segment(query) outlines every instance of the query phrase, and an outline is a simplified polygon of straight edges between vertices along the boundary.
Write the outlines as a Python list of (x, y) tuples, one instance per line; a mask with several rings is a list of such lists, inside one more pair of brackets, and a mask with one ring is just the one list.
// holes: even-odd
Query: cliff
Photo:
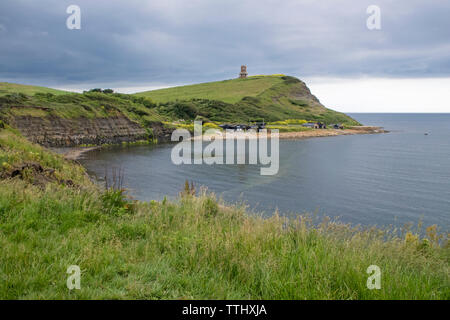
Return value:
[[(49, 147), (71, 147), (85, 145), (119, 144), (147, 140), (167, 141), (173, 129), (163, 124), (164, 117), (160, 117), (153, 109), (154, 105), (147, 99), (133, 97), (119, 94), (109, 95), (101, 93), (87, 93), (83, 94), (69, 93), (36, 92), (32, 95), (28, 94), (31, 89), (27, 86), (23, 86), (24, 94), (20, 85), (10, 86), (6, 88), (14, 88), (18, 92), (0, 91), (0, 120), (21, 132), (23, 136), (35, 143)], [(39, 90), (40, 86), (34, 89)]]
[(21, 132), (30, 141), (44, 146), (53, 147), (69, 147), (83, 145), (117, 144), (125, 142), (131, 142), (139, 140), (146, 140), (148, 137), (146, 130), (137, 123), (123, 116), (119, 116), (104, 118), (98, 118), (90, 119), (81, 117), (79, 118), (65, 119), (54, 116), (42, 117), (27, 116), (16, 116), (11, 118), (10, 124)]

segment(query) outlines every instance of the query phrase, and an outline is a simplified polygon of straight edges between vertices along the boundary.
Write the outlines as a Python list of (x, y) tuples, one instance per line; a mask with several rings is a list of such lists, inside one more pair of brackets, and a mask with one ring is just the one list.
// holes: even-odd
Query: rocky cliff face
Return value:
[(164, 125), (160, 122), (153, 122), (151, 125), (152, 134), (152, 138), (156, 138), (158, 142), (170, 142), (171, 140), (171, 136), (174, 129), (167, 128), (163, 126)]
[(67, 119), (51, 116), (44, 117), (22, 116), (17, 116), (10, 119), (10, 124), (17, 129), (27, 138), (31, 141), (44, 146), (53, 147), (70, 147), (82, 145), (116, 144), (124, 142), (130, 142), (148, 139), (148, 135), (145, 129), (136, 123), (123, 116), (90, 119), (84, 118)]

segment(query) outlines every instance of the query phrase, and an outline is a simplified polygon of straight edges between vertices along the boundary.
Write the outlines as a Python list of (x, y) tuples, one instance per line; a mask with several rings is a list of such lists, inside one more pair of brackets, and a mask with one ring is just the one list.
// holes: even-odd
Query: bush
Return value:
[(248, 103), (257, 105), (258, 104), (261, 102), (260, 99), (259, 99), (255, 97), (247, 96), (242, 99), (243, 102), (247, 102)]
[(106, 214), (119, 215), (129, 212), (133, 212), (133, 205), (127, 198), (124, 189), (119, 189), (109, 188), (102, 194), (101, 198), (103, 206), (103, 209)]
[(286, 81), (284, 82), (287, 84), (294, 84), (302, 82), (298, 79), (294, 77), (290, 76), (285, 76), (281, 78)]
[(286, 120), (270, 122), (269, 124), (272, 125), (282, 125), (299, 124), (303, 124), (308, 122), (308, 121), (301, 119), (288, 119)]
[(77, 104), (82, 102), (85, 101), (85, 100), (82, 95), (78, 94), (69, 93), (69, 94), (58, 95), (53, 97), (53, 101), (66, 104), (69, 103)]
[(51, 93), (41, 93), (39, 92), (34, 94), (34, 97), (38, 98), (40, 100), (49, 101), (53, 100), (52, 99), (55, 95)]
[(147, 108), (155, 108), (156, 106), (156, 105), (151, 99), (143, 97), (139, 97), (131, 96), (132, 97), (132, 101), (135, 103), (144, 105)]
[(209, 129), (216, 129), (220, 130), (220, 127), (217, 125), (213, 123), (209, 122), (205, 123), (203, 123), (203, 131), (205, 131)]
[(14, 93), (12, 94), (8, 94), (0, 97), (0, 105), (7, 104), (19, 104), (27, 100), (28, 98), (25, 94), (21, 93)]
[(310, 104), (306, 101), (304, 100), (300, 100), (290, 99), (288, 100), (293, 104), (298, 106), (305, 107), (309, 105)]
[(218, 214), (219, 210), (219, 208), (216, 200), (211, 197), (207, 197), (203, 202), (203, 208), (205, 216), (214, 217)]
[(150, 114), (147, 111), (140, 109), (134, 106), (127, 106), (126, 109), (130, 112), (134, 113), (140, 116), (147, 116)]

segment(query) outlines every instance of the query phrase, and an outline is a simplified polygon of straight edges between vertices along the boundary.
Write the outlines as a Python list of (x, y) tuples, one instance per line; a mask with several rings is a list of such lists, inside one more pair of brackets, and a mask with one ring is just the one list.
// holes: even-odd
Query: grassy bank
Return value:
[[(212, 298), (235, 299), (449, 299), (449, 247), (438, 236), (433, 227), (427, 230), (427, 239), (419, 239), (412, 231), (398, 237), (389, 232), (377, 229), (364, 230), (347, 225), (325, 221), (316, 225), (308, 215), (291, 221), (276, 215), (269, 219), (247, 214), (244, 206), (226, 206), (210, 194), (186, 192), (178, 200), (146, 203), (128, 201), (121, 190), (103, 190), (91, 183), (80, 166), (28, 142), (9, 129), (0, 130), (0, 158), (2, 162), (0, 185), (0, 299), (82, 299), (93, 298), (170, 299)], [(81, 290), (69, 291), (66, 286), (66, 271), (69, 265), (79, 265), (82, 271)], [(376, 264), (382, 269), (381, 290), (367, 290), (367, 266)], [(23, 168), (22, 163), (37, 163), (43, 168), (27, 167), (11, 178), (15, 168)]]
[[(28, 86), (21, 87), (16, 84), (17, 92), (0, 95), (0, 116), (7, 120), (11, 116), (56, 117), (67, 119), (78, 118), (90, 118), (88, 119), (113, 117), (124, 115), (130, 119), (140, 123), (144, 126), (150, 122), (167, 120), (169, 118), (159, 115), (155, 109), (156, 105), (148, 99), (135, 97), (123, 94), (108, 94), (96, 92), (87, 92), (82, 94), (76, 93), (60, 93), (56, 94), (52, 92), (38, 91), (33, 94), (28, 90)], [(0, 82), (0, 91), (5, 87)], [(34, 90), (39, 90), (40, 87), (34, 87)]]

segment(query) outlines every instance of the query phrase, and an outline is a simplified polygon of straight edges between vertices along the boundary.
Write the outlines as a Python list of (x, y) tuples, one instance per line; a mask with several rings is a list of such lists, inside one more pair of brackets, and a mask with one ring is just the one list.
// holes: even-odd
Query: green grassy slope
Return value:
[[(446, 299), (450, 299), (449, 272), (449, 245), (439, 246), (434, 227), (428, 230), (426, 239), (422, 239), (410, 232), (405, 236), (397, 237), (385, 231), (373, 228), (366, 230), (328, 221), (315, 225), (311, 217), (289, 220), (276, 215), (269, 219), (248, 215), (243, 207), (225, 206), (212, 195), (202, 194), (195, 196), (185, 194), (177, 200), (145, 203), (131, 201), (119, 190), (103, 190), (91, 183), (80, 166), (29, 142), (11, 129), (0, 129), (0, 299)], [(365, 270), (371, 265), (378, 265), (382, 270), (381, 290), (369, 290), (366, 286), (368, 275)], [(81, 290), (69, 291), (66, 286), (67, 268), (77, 264), (81, 270)], [(44, 170), (38, 171), (30, 167), (23, 169), (11, 179), (11, 172), (29, 162), (40, 164)]]
[(36, 93), (50, 93), (56, 95), (64, 94), (68, 94), (70, 92), (44, 87), (36, 86), (19, 84), (4, 82), (0, 82), (0, 96), (13, 93), (20, 93), (28, 95), (33, 95)]
[(205, 99), (222, 101), (228, 103), (235, 103), (247, 96), (254, 97), (273, 86), (282, 83), (283, 81), (280, 76), (258, 76), (254, 77), (250, 77), (247, 79), (236, 79), (205, 83), (155, 90), (138, 93), (135, 95), (147, 97), (158, 103), (164, 103), (176, 100)]
[(311, 92), (303, 82), (296, 78), (287, 76), (277, 76), (257, 76), (244, 79), (237, 79), (186, 86), (137, 93), (136, 96), (146, 97), (160, 103), (156, 111), (173, 119), (191, 120), (198, 116), (214, 121), (246, 122), (250, 119), (258, 119), (263, 118), (267, 121), (274, 121), (290, 119), (301, 119), (309, 121), (321, 121), (327, 123), (345, 123), (351, 125), (359, 125), (356, 121), (347, 115), (325, 108)]
[(107, 94), (95, 92), (54, 94), (50, 92), (38, 92), (31, 95), (25, 94), (20, 91), (0, 96), (0, 116), (7, 118), (10, 116), (27, 116), (41, 117), (54, 116), (67, 119), (83, 117), (88, 118), (94, 118), (124, 115), (131, 119), (139, 122), (145, 126), (145, 123), (168, 120), (167, 116), (161, 116), (155, 109), (156, 105), (148, 99), (124, 94)]

